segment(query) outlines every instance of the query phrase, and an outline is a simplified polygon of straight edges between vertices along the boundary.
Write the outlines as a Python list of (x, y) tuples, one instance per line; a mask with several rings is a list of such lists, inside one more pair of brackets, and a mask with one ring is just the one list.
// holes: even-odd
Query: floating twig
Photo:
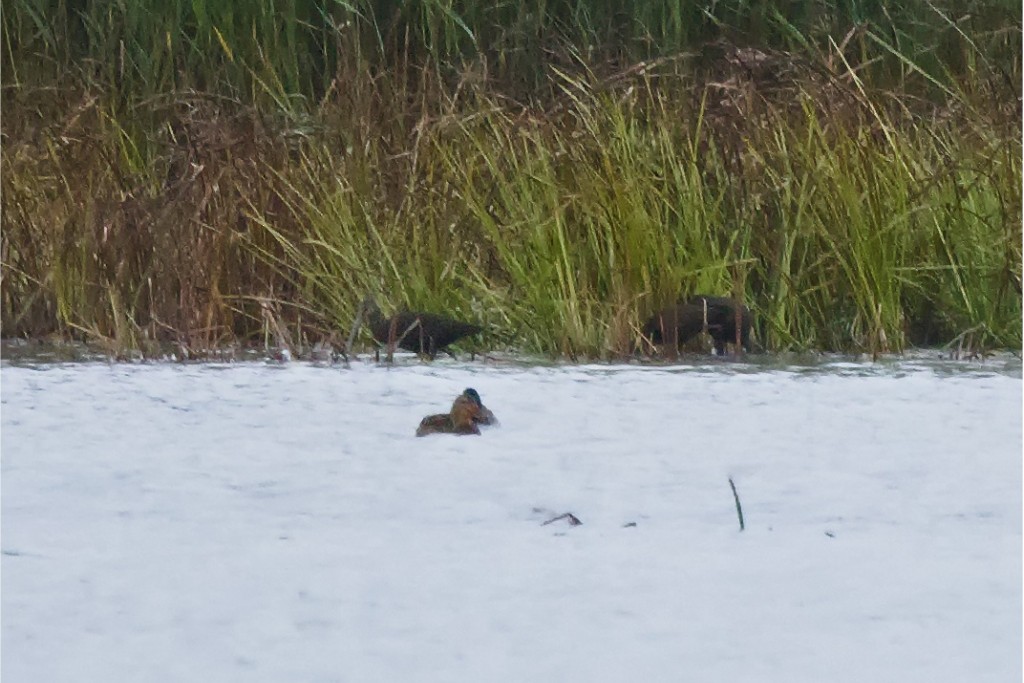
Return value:
[(734, 498), (739, 521), (740, 531), (742, 532), (745, 528), (743, 515), (739, 497), (733, 480), (731, 477), (728, 479)]
[(568, 520), (569, 526), (575, 526), (582, 525), (582, 522), (574, 515), (570, 511), (549, 519), (540, 525), (545, 526), (564, 519)]

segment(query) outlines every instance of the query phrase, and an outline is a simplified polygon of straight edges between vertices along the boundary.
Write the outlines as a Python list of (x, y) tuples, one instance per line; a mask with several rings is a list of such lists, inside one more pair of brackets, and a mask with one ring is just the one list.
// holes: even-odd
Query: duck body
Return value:
[(497, 420), (493, 413), (483, 405), (477, 392), (473, 389), (467, 389), (456, 398), (449, 413), (429, 415), (421, 420), (416, 432), (416, 437), (433, 434), (480, 435), (479, 425), (497, 425)]
[(451, 414), (435, 414), (422, 418), (415, 435), (419, 437), (436, 434), (477, 435), (481, 433), (477, 423), (471, 420), (467, 421), (456, 421)]
[[(728, 297), (697, 295), (683, 302), (659, 311), (649, 319), (643, 330), (644, 335), (655, 344), (672, 344), (676, 346), (684, 344), (701, 332), (706, 328), (713, 341), (717, 355), (724, 355), (726, 343), (736, 343), (736, 301)], [(743, 348), (749, 349), (749, 338), (751, 326), (751, 315), (748, 307), (742, 306), (740, 313), (740, 343)]]
[(401, 311), (388, 318), (384, 317), (377, 305), (372, 299), (367, 299), (363, 303), (368, 325), (377, 344), (385, 345), (393, 338), (399, 348), (433, 357), (459, 339), (481, 332), (483, 328), (478, 325), (458, 320), (439, 314), (425, 312)]

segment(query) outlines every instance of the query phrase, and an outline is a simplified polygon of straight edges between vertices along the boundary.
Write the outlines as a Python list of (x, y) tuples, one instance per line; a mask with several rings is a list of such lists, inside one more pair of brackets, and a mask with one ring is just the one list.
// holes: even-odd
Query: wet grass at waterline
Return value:
[[(395, 158), (385, 147), (341, 153), (317, 139), (295, 147), (255, 134), (246, 151), (218, 140), (185, 167), (218, 169), (167, 189), (156, 182), (126, 200), (102, 195), (108, 181), (100, 157), (83, 161), (94, 176), (75, 177), (76, 163), (63, 164), (52, 194), (19, 172), (5, 173), (9, 293), (35, 295), (6, 326), (45, 327), (51, 317), (88, 336), (112, 338), (114, 347), (189, 335), (187, 345), (208, 348), (240, 335), (314, 341), (337, 329), (344, 336), (366, 291), (387, 303), (443, 312), (485, 325), (491, 332), (485, 344), (568, 357), (628, 355), (641, 341), (639, 331), (650, 312), (689, 293), (731, 293), (738, 282), (755, 315), (757, 336), (767, 349), (898, 351), (910, 343), (940, 345), (971, 329), (982, 346), (1016, 346), (1020, 338), (1019, 158), (1004, 140), (947, 129), (886, 126), (881, 135), (868, 127), (827, 126), (811, 100), (799, 118), (777, 110), (746, 129), (739, 148), (709, 121), (707, 109), (690, 111), (663, 92), (598, 93), (582, 82), (567, 82), (568, 107), (550, 118), (530, 117), (481, 99), (479, 113), (451, 111), (428, 122), (406, 157)], [(46, 273), (31, 272), (41, 262), (51, 264)]]
[[(486, 326), (480, 346), (571, 358), (624, 356), (643, 346), (640, 330), (650, 313), (689, 294), (739, 294), (754, 312), (756, 337), (765, 349), (820, 349), (876, 353), (956, 342), (982, 348), (1021, 346), (1021, 234), (1019, 92), (1019, 25), (964, 34), (960, 24), (942, 25), (941, 13), (925, 13), (941, 46), (912, 41), (917, 24), (886, 33), (849, 24), (827, 38), (797, 24), (782, 38), (778, 20), (761, 34), (748, 25), (752, 6), (736, 2), (733, 29), (665, 43), (694, 50), (646, 58), (631, 40), (589, 54), (566, 39), (528, 70), (530, 85), (516, 79), (512, 64), (535, 52), (478, 50), (475, 62), (454, 59), (473, 50), (442, 31), (433, 42), (398, 51), (392, 28), (379, 28), (348, 44), (340, 27), (315, 35), (303, 4), (284, 19), (287, 29), (255, 51), (241, 30), (228, 32), (213, 13), (187, 31), (207, 37), (147, 64), (133, 42), (122, 47), (120, 66), (80, 58), (81, 70), (58, 71), (83, 53), (104, 53), (101, 16), (82, 25), (91, 38), (68, 52), (16, 12), (3, 14), (5, 35), (17, 35), (5, 59), (2, 196), (3, 326), (6, 336), (60, 335), (102, 341), (115, 351), (172, 343), (186, 349), (213, 349), (240, 341), (310, 348), (316, 342), (345, 340), (361, 298), (370, 292), (388, 312), (400, 307), (441, 312)], [(723, 32), (783, 47), (733, 48)], [(161, 23), (146, 47), (187, 29)], [(29, 45), (46, 59), (13, 58)], [(256, 36), (271, 30), (251, 16)]]
[(1020, 206), (1012, 187), (1021, 174), (1015, 149), (999, 139), (967, 138), (954, 129), (900, 127), (882, 118), (871, 126), (845, 128), (821, 122), (822, 113), (809, 98), (801, 118), (778, 112), (747, 128), (737, 149), (708, 122), (662, 93), (598, 94), (581, 82), (566, 83), (570, 103), (561, 125), (508, 112), (492, 101), (473, 114), (443, 116), (416, 141), (414, 165), (396, 208), (369, 201), (356, 185), (325, 183), (312, 169), (332, 178), (351, 177), (341, 160), (327, 156), (308, 161), (303, 188), (281, 196), (306, 230), (301, 240), (275, 232), (286, 257), (279, 264), (313, 300), (332, 301), (338, 323), (351, 318), (357, 291), (380, 291), (385, 298), (430, 310), (446, 310), (485, 324), (526, 351), (571, 356), (626, 356), (642, 342), (638, 332), (650, 312), (687, 294), (739, 290), (754, 310), (761, 344), (769, 349), (812, 348), (893, 352), (912, 344), (940, 344), (970, 328), (983, 333), (983, 345), (1020, 345)]

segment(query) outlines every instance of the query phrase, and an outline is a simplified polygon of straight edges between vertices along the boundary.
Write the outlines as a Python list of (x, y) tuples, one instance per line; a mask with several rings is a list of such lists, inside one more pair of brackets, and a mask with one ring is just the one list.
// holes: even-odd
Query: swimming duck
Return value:
[(480, 435), (479, 425), (496, 425), (497, 421), (493, 413), (482, 404), (479, 394), (475, 389), (468, 388), (456, 398), (449, 413), (431, 415), (422, 419), (416, 432), (416, 436), (423, 436), (438, 433), (448, 433), (462, 435), (471, 434)]
[(367, 323), (377, 344), (385, 345), (393, 338), (396, 342), (398, 347), (410, 351), (427, 355), (431, 358), (459, 339), (481, 332), (483, 328), (478, 325), (461, 321), (442, 315), (426, 312), (402, 311), (389, 318), (384, 317), (373, 298), (367, 298), (362, 303), (363, 310), (367, 316)]

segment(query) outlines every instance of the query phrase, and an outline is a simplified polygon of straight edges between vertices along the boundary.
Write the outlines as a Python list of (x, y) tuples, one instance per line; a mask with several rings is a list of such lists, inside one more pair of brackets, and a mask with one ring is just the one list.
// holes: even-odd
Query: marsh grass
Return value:
[(71, 7), (63, 3), (19, 1), (3, 13), (3, 326), (5, 335), (60, 335), (103, 340), (114, 350), (171, 342), (193, 353), (235, 342), (286, 344), (300, 350), (347, 334), (363, 296), (373, 293), (388, 312), (400, 307), (442, 311), (486, 326), (484, 345), (573, 358), (627, 356), (645, 345), (639, 330), (650, 313), (688, 294), (736, 294), (753, 308), (758, 342), (767, 349), (856, 350), (874, 354), (959, 340), (980, 347), (1021, 346), (1020, 10), (998, 2), (973, 3), (967, 12), (912, 1), (864, 15), (826, 3), (717, 2), (709, 15), (686, 3), (640, 3), (626, 22), (616, 3), (499, 4), (366, 2), (326, 6), (293, 0), (246, 7), (215, 3)]

